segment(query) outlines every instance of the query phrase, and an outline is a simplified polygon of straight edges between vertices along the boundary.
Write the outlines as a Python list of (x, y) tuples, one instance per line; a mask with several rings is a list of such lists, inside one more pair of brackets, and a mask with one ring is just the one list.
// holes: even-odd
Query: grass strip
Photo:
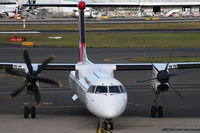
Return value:
[[(194, 33), (152, 33), (151, 34), (147, 33), (141, 33), (137, 34), (133, 33), (101, 33), (89, 33), (86, 35), (86, 39), (87, 47), (91, 47), (114, 48), (164, 48), (200, 48), (200, 33)], [(16, 36), (21, 37), (26, 37), (27, 41), (30, 42), (34, 42), (35, 47), (36, 46), (49, 46), (70, 47), (78, 47), (78, 35), (77, 33), (74, 33), (70, 34), (0, 34), (0, 42), (6, 44), (16, 44), (21, 45), (21, 42), (15, 43), (17, 42), (9, 42), (9, 38), (12, 37)], [(47, 37), (55, 37), (57, 36), (61, 36), (62, 38), (58, 40), (50, 39)]]
[[(200, 22), (185, 22), (181, 23), (154, 23), (136, 24), (89, 24), (87, 25), (86, 23), (86, 29), (89, 30), (110, 30), (119, 29), (123, 30), (128, 29), (200, 29)], [(23, 29), (23, 25), (0, 25), (0, 31), (5, 30), (78, 30), (78, 25), (72, 24), (74, 25), (26, 25), (26, 27), (27, 28)]]

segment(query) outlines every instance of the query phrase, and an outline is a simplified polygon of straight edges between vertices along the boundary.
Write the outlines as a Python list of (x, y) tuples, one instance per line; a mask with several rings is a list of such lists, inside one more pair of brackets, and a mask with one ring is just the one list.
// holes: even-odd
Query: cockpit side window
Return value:
[(96, 86), (90, 86), (88, 90), (89, 93), (94, 93), (95, 89)]
[(120, 93), (119, 87), (117, 86), (109, 86), (109, 92), (112, 93)]
[(122, 93), (126, 92), (125, 87), (122, 85), (119, 86), (119, 87)]
[(108, 92), (107, 87), (108, 86), (97, 86), (96, 89), (95, 93), (107, 93)]

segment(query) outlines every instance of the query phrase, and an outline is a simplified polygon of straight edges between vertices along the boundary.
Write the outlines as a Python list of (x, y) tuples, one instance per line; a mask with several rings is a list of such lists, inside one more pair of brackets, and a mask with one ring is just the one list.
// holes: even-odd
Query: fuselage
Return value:
[[(79, 11), (79, 61), (76, 65), (76, 71), (71, 71), (70, 73), (69, 80), (70, 88), (71, 86), (73, 92), (75, 93), (82, 103), (86, 105), (87, 109), (96, 116), (100, 118), (107, 119), (112, 119), (117, 117), (121, 115), (124, 111), (126, 107), (127, 103), (127, 94), (123, 85), (118, 80), (114, 78), (114, 74), (113, 71), (117, 69), (115, 65), (95, 64), (94, 64), (88, 60), (86, 52), (86, 48), (85, 27), (85, 23), (84, 16), (86, 5), (84, 1), (80, 1), (78, 5)], [(74, 96), (73, 99), (75, 99)]]
[(108, 119), (112, 119), (120, 116), (124, 111), (126, 107), (127, 103), (127, 94), (124, 87), (118, 80), (114, 78), (113, 72), (113, 68), (112, 66), (105, 68), (103, 65), (99, 64), (100, 65), (94, 64), (82, 64), (80, 63), (77, 71), (71, 71), (69, 78), (69, 80), (70, 86), (72, 90), (78, 97), (83, 104), (85, 104), (87, 108), (91, 113), (100, 118)]

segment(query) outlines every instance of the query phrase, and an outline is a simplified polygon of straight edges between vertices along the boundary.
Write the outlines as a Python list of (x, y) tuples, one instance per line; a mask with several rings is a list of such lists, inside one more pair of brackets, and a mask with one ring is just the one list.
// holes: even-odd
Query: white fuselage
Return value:
[(91, 113), (100, 118), (108, 119), (112, 119), (117, 117), (121, 115), (124, 111), (126, 107), (127, 103), (127, 94), (122, 84), (117, 80), (113, 77), (113, 66), (110, 66), (106, 68), (102, 65), (90, 64), (80, 64), (78, 70), (76, 71), (71, 71), (69, 78), (69, 80), (70, 86), (72, 90), (78, 97), (82, 103), (86, 105), (87, 108)]

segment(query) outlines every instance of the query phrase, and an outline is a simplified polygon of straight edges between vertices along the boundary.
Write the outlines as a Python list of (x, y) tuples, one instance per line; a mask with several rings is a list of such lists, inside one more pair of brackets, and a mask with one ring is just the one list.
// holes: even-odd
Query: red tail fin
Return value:
[(79, 61), (81, 62), (85, 62), (87, 59), (86, 49), (85, 36), (85, 24), (84, 15), (84, 11), (86, 6), (84, 1), (80, 1), (78, 6), (79, 10)]

